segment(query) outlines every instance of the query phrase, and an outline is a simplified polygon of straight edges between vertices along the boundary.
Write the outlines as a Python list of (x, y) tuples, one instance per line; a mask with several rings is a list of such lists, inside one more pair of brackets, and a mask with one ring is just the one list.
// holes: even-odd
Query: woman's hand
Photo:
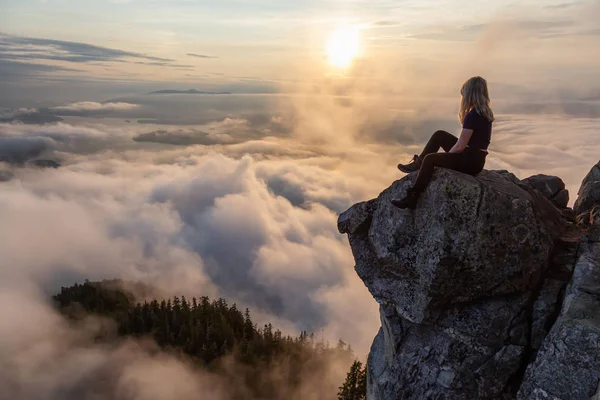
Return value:
[(458, 143), (452, 147), (449, 152), (450, 153), (460, 153), (465, 149), (461, 149), (458, 147)]
[(459, 138), (458, 142), (453, 146), (449, 152), (450, 153), (458, 153), (462, 152), (466, 148), (469, 141), (473, 133), (473, 130), (469, 129), (463, 129)]

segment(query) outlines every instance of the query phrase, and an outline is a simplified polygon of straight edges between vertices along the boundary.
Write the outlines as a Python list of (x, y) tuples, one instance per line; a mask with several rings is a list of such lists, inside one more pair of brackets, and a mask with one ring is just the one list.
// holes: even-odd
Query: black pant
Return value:
[[(430, 181), (435, 167), (443, 167), (472, 175), (476, 175), (482, 171), (484, 166), (487, 153), (480, 150), (467, 147), (462, 153), (448, 153), (451, 149), (458, 141), (457, 137), (445, 131), (440, 130), (434, 133), (425, 147), (421, 155), (422, 163), (413, 190), (420, 193), (426, 188)], [(446, 153), (438, 153), (439, 148), (443, 148)]]

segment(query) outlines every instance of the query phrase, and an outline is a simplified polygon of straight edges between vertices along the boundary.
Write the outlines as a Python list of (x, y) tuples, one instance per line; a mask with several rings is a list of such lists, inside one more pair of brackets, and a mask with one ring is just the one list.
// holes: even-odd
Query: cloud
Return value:
[[(270, 120), (268, 116), (260, 114), (249, 115), (248, 119), (227, 117), (221, 120), (215, 115), (214, 119), (209, 116), (203, 116), (199, 113), (193, 116), (199, 123), (190, 124), (186, 118), (181, 117), (180, 125), (195, 125), (191, 127), (185, 127), (161, 129), (150, 132), (141, 133), (133, 139), (139, 142), (153, 142), (186, 146), (193, 145), (208, 145), (241, 143), (270, 136), (285, 136), (285, 127)], [(173, 125), (170, 120), (163, 121), (158, 120), (140, 121), (155, 124)], [(204, 118), (199, 122), (197, 118)]]
[(544, 8), (549, 9), (557, 10), (561, 10), (581, 5), (581, 2), (564, 2), (566, 3), (561, 3), (557, 4), (544, 6)]
[(0, 162), (5, 162), (11, 164), (23, 164), (28, 161), (37, 158), (50, 147), (49, 146), (48, 142), (42, 138), (24, 138), (4, 137), (0, 137)]
[(0, 123), (13, 122), (20, 122), (26, 124), (46, 124), (60, 122), (64, 120), (60, 116), (99, 117), (135, 117), (136, 113), (141, 111), (140, 105), (123, 102), (107, 102), (103, 103), (88, 101), (84, 101), (61, 106), (47, 108), (33, 109), (19, 108), (21, 109), (0, 109)]
[[(257, 309), (265, 316), (297, 328), (315, 329), (322, 327), (338, 332), (352, 331), (349, 320), (344, 322), (346, 294), (363, 288), (351, 268), (353, 262), (346, 243), (335, 229), (336, 215), (354, 202), (373, 197), (399, 175), (394, 166), (397, 162), (420, 148), (426, 137), (418, 134), (410, 146), (383, 143), (326, 150), (304, 144), (293, 138), (274, 138), (208, 147), (203, 146), (151, 152), (131, 148), (120, 153), (108, 150), (117, 147), (114, 137), (122, 137), (123, 132), (56, 124), (44, 127), (11, 125), (0, 127), (0, 131), (12, 136), (12, 148), (39, 143), (59, 152), (65, 160), (64, 167), (55, 171), (15, 171), (19, 186), (4, 182), (3, 217), (16, 239), (29, 232), (27, 245), (39, 250), (34, 257), (20, 247), (15, 239), (3, 238), (5, 261), (35, 281), (69, 283), (76, 279), (120, 277), (145, 280), (196, 294), (201, 287)], [(533, 132), (527, 122), (532, 116), (514, 116), (500, 119), (496, 128), (488, 168), (508, 168), (522, 177), (538, 172), (559, 174), (573, 191), (599, 150), (583, 144), (593, 139), (595, 122), (554, 117)], [(566, 144), (553, 138), (557, 129), (577, 131), (579, 139)], [(220, 122), (218, 128), (244, 129), (247, 121), (231, 119)], [(362, 292), (365, 318), (376, 315), (368, 293)], [(357, 332), (343, 338), (352, 343), (368, 344), (368, 334)], [(103, 152), (81, 155), (91, 144)], [(55, 219), (72, 221), (63, 228)], [(541, 148), (537, 144), (540, 139), (549, 145)], [(42, 226), (56, 226), (50, 233)]]
[(218, 57), (206, 55), (200, 54), (191, 53), (187, 53), (187, 56), (199, 58), (206, 59), (213, 59), (218, 58)]
[[(199, 160), (198, 171), (203, 171), (203, 177), (173, 181), (155, 188), (150, 198), (157, 203), (170, 203), (180, 216), (186, 227), (182, 232), (183, 237), (192, 248), (206, 260), (206, 270), (211, 279), (229, 297), (233, 296), (246, 304), (255, 304), (259, 309), (288, 320), (302, 320), (312, 329), (325, 322), (320, 307), (307, 296), (318, 287), (337, 285), (345, 274), (342, 265), (349, 261), (344, 253), (345, 246), (335, 230), (335, 214), (316, 203), (307, 208), (295, 208), (286, 198), (272, 195), (263, 181), (259, 179), (253, 162), (247, 157), (239, 161), (223, 158)], [(289, 287), (290, 281), (295, 281), (294, 290)]]
[(372, 25), (370, 26), (383, 28), (390, 27), (400, 26), (402, 24), (398, 21), (386, 20), (379, 20), (381, 21), (376, 21), (371, 24)]
[(132, 139), (139, 142), (150, 142), (177, 145), (181, 146), (200, 145), (210, 145), (232, 143), (236, 141), (233, 137), (225, 133), (209, 133), (196, 130), (181, 130), (174, 130), (176, 131), (159, 130), (147, 133), (140, 134)]
[[(38, 125), (32, 125), (15, 123), (7, 124), (0, 123), (0, 143), (5, 143), (5, 156), (15, 158), (20, 163), (42, 156), (49, 158), (61, 158), (67, 154), (88, 154), (105, 150), (113, 146), (118, 147), (124, 147), (131, 142), (133, 132), (118, 128), (107, 130), (91, 127), (75, 126), (60, 122), (54, 124)], [(42, 142), (44, 147), (40, 152), (33, 153), (25, 150), (32, 148), (40, 149)]]
[[(207, 400), (251, 399), (251, 393), (245, 380), (250, 375), (247, 367), (227, 358), (211, 365), (210, 370), (198, 368), (181, 355), (159, 349), (156, 344), (144, 339), (117, 338), (114, 323), (106, 319), (91, 317), (75, 322), (66, 320), (51, 308), (42, 294), (32, 288), (4, 288), (0, 293), (0, 310), (6, 321), (0, 325), (0, 357), (3, 367), (0, 371), (0, 384), (3, 389), (2, 398), (18, 400), (57, 398), (68, 400), (88, 399), (191, 400), (200, 397)], [(269, 385), (276, 398), (299, 400), (310, 398), (333, 399), (349, 365), (347, 359), (324, 355), (327, 365), (317, 371), (311, 370), (302, 371), (299, 381), (289, 385), (287, 376), (278, 368), (280, 360), (274, 360), (271, 371), (263, 370), (261, 374), (264, 384)], [(99, 341), (97, 337), (109, 338), (111, 342)]]
[[(505, 115), (500, 117), (494, 129), (491, 152), (488, 162), (490, 169), (509, 169), (519, 177), (524, 178), (539, 173), (559, 176), (565, 181), (573, 203), (583, 178), (600, 153), (600, 147), (593, 138), (597, 135), (597, 118), (585, 118), (546, 114), (541, 116), (535, 115)], [(569, 133), (569, 140), (565, 142), (564, 137), (565, 133)]]
[(0, 55), (4, 58), (15, 60), (30, 59), (50, 60), (65, 61), (77, 63), (86, 63), (94, 61), (100, 62), (113, 61), (122, 62), (128, 59), (141, 59), (149, 61), (164, 62), (172, 62), (175, 60), (150, 56), (139, 53), (98, 46), (80, 42), (64, 41), (59, 40), (13, 36), (0, 34)]
[(17, 78), (28, 78), (39, 75), (46, 76), (47, 74), (59, 72), (79, 72), (79, 70), (60, 66), (32, 63), (13, 61), (3, 59), (3, 56), (0, 52), (0, 81), (12, 82)]
[(190, 69), (190, 70), (194, 68), (194, 65), (177, 64), (173, 64), (169, 62), (162, 62), (156, 61), (154, 62), (136, 61), (132, 64), (142, 65), (159, 66), (163, 67), (167, 67), (181, 69)]
[(43, 109), (39, 110), (35, 109), (25, 109), (23, 108), (14, 110), (10, 109), (0, 109), (0, 123), (13, 122), (20, 122), (26, 124), (42, 124), (59, 122), (63, 120), (63, 119), (55, 115), (47, 109)]
[(456, 28), (449, 28), (444, 30), (426, 33), (415, 34), (408, 36), (409, 38), (416, 39), (448, 41), (469, 41), (474, 39), (485, 30), (486, 25), (482, 24), (478, 24), (474, 25), (470, 25)]
[[(455, 128), (454, 99), (393, 101), (393, 107), (411, 112), (386, 112), (391, 100), (356, 96), (350, 103), (331, 96), (277, 97), (281, 102), (265, 113), (261, 103), (237, 103), (234, 97), (223, 106), (229, 116), (197, 126), (170, 126), (149, 133), (137, 124), (104, 125), (98, 120), (40, 126), (0, 124), (0, 136), (13, 142), (13, 149), (40, 143), (65, 161), (59, 170), (8, 169), (15, 179), (1, 183), (0, 219), (9, 228), (0, 233), (0, 289), (11, 287), (16, 294), (31, 299), (48, 329), (38, 333), (34, 326), (20, 325), (15, 314), (7, 314), (6, 341), (0, 340), (0, 349), (20, 349), (13, 332), (53, 350), (30, 359), (27, 350), (8, 350), (0, 356), (2, 360), (28, 360), (0, 375), (0, 384), (20, 382), (12, 373), (46, 377), (11, 397), (35, 398), (36, 390), (64, 390), (69, 395), (100, 380), (110, 382), (97, 390), (108, 399), (119, 395), (162, 396), (167, 392), (183, 397), (199, 391), (228, 398), (227, 385), (210, 375), (199, 375), (180, 360), (158, 353), (135, 341), (108, 349), (89, 343), (86, 329), (62, 327), (42, 297), (29, 294), (40, 290), (49, 291), (76, 281), (117, 277), (151, 283), (172, 294), (223, 296), (255, 311), (259, 322), (271, 321), (295, 334), (301, 329), (322, 331), (331, 342), (340, 337), (353, 345), (359, 356), (365, 354), (379, 324), (377, 306), (352, 268), (354, 262), (345, 238), (336, 231), (336, 215), (354, 202), (372, 198), (401, 175), (394, 165), (419, 151), (433, 130)], [(572, 118), (555, 110), (553, 115), (509, 114), (499, 111), (487, 168), (507, 168), (522, 177), (541, 172), (563, 176), (572, 195), (589, 166), (597, 161), (597, 119)], [(179, 104), (150, 99), (145, 102), (111, 101), (115, 113), (121, 112), (119, 103), (140, 105), (127, 112), (180, 116), (187, 119)], [(234, 142), (176, 147), (152, 147), (130, 140), (145, 134), (156, 141), (203, 140), (212, 135), (229, 135)], [(103, 107), (103, 103), (68, 105), (69, 112), (90, 111)], [(157, 374), (175, 377), (163, 385), (150, 381)], [(505, 93), (529, 96), (511, 87)], [(67, 374), (48, 366), (65, 365)], [(203, 109), (193, 102), (189, 112)], [(10, 304), (20, 304), (20, 297), (13, 297)], [(564, 132), (571, 132), (570, 141), (564, 141)]]
[[(3, 388), (3, 397), (18, 400), (48, 398), (59, 398), (67, 400), (92, 397), (98, 399), (191, 399), (201, 392), (206, 399), (223, 400), (228, 399), (228, 391), (224, 380), (218, 376), (195, 369), (184, 360), (157, 350), (156, 346), (148, 342), (127, 340), (122, 342), (117, 340), (111, 345), (104, 345), (97, 342), (93, 336), (114, 335), (115, 328), (108, 321), (90, 318), (77, 325), (69, 324), (48, 305), (41, 294), (30, 288), (19, 287), (20, 291), (4, 286), (0, 298), (3, 303), (0, 308), (9, 323), (0, 324), (0, 355), (3, 367), (0, 377), (0, 384)], [(19, 304), (19, 311), (14, 307), (8, 307), (9, 304)]]
[[(252, 157), (233, 158), (225, 153), (238, 154), (237, 145), (225, 146), (220, 155), (213, 149), (183, 148), (171, 151), (130, 150), (115, 152), (109, 139), (117, 133), (95, 131), (59, 124), (49, 127), (9, 126), (11, 134), (27, 141), (41, 138), (61, 154), (65, 162), (59, 170), (15, 169), (15, 180), (3, 183), (0, 217), (10, 227), (11, 237), (0, 235), (0, 250), (4, 255), (0, 275), (3, 282), (27, 282), (48, 290), (80, 280), (117, 277), (151, 283), (170, 293), (221, 295), (256, 311), (262, 321), (273, 320), (290, 332), (327, 328), (328, 339), (337, 340), (336, 335), (347, 330), (343, 339), (364, 350), (371, 338), (363, 332), (337, 326), (329, 315), (355, 312), (366, 321), (377, 319), (375, 302), (364, 301), (361, 309), (341, 311), (342, 300), (333, 307), (324, 303), (330, 289), (342, 294), (346, 285), (353, 285), (354, 295), (370, 299), (363, 285), (351, 283), (356, 278), (352, 269), (352, 259), (345, 239), (336, 230), (336, 214), (362, 195), (362, 182), (351, 186), (343, 176), (319, 165), (309, 151), (307, 162), (313, 167), (301, 168), (290, 160), (264, 159), (265, 153)], [(105, 152), (83, 155), (71, 144), (77, 129), (84, 138), (91, 134), (96, 143), (104, 143)], [(291, 192), (294, 187), (303, 194), (302, 204), (293, 205)], [(273, 141), (272, 145), (284, 151), (291, 143)], [(223, 123), (242, 127), (245, 122), (232, 120)], [(37, 248), (34, 255), (27, 248)], [(21, 240), (30, 231), (27, 241)]]
[(432, 32), (410, 35), (409, 38), (445, 41), (474, 41), (484, 33), (490, 30), (498, 31), (499, 30), (506, 33), (510, 32), (505, 39), (527, 36), (528, 37), (547, 38), (566, 35), (580, 34), (586, 31), (581, 30), (579, 31), (565, 30), (575, 26), (574, 21), (562, 20), (547, 21), (541, 20), (498, 20), (490, 23), (467, 25), (457, 28), (452, 27)]
[[(194, 65), (178, 64), (175, 59), (156, 57), (136, 52), (116, 49), (79, 42), (39, 38), (15, 36), (0, 33), (0, 75), (2, 79), (12, 83), (17, 82), (21, 84), (27, 83), (26, 79), (14, 79), (19, 78), (34, 77), (49, 81), (51, 76), (61, 72), (78, 72), (79, 80), (88, 82), (97, 79), (104, 79), (113, 84), (120, 79), (140, 78), (141, 74), (124, 69), (120, 70), (120, 77), (116, 78), (114, 74), (104, 75), (113, 66), (118, 65), (125, 66), (126, 64), (143, 65), (181, 70), (192, 70)], [(78, 69), (69, 68), (64, 65), (78, 65)], [(103, 73), (98, 72), (98, 66), (104, 66)], [(97, 68), (92, 71), (93, 65)], [(23, 67), (22, 71), (18, 67)]]
[[(109, 276), (121, 276), (130, 280), (146, 279), (152, 281), (159, 278), (164, 282), (160, 285), (172, 290), (179, 281), (189, 283), (187, 290), (215, 293), (203, 272), (202, 260), (184, 246), (169, 242), (178, 231), (178, 218), (167, 208), (142, 203), (140, 209), (130, 209), (126, 202), (133, 201), (143, 190), (143, 185), (125, 189), (131, 182), (123, 177), (102, 176), (91, 172), (76, 173), (67, 165), (64, 170), (22, 170), (16, 174), (30, 189), (22, 189), (13, 181), (3, 185), (2, 216), (15, 234), (12, 238), (7, 234), (1, 235), (4, 242), (1, 247), (5, 250), (14, 247), (3, 260), (0, 273), (5, 284), (36, 284), (51, 291), (88, 276), (93, 279)], [(34, 255), (27, 249), (40, 246)]]
[(502, 112), (512, 114), (525, 114), (529, 115), (534, 114), (559, 115), (564, 115), (581, 118), (600, 118), (600, 100), (577, 101), (565, 99), (564, 101), (559, 100), (552, 102), (529, 102), (525, 103), (519, 102), (504, 103), (501, 108)]
[(140, 108), (140, 105), (122, 102), (110, 102), (102, 103), (87, 101), (83, 102), (73, 103), (68, 105), (49, 108), (48, 110), (56, 115), (67, 116), (82, 116), (103, 115), (117, 113), (119, 112), (136, 110)]
[(321, 168), (308, 165), (300, 165), (292, 161), (286, 162), (282, 161), (277, 163), (269, 163), (258, 167), (257, 174), (266, 184), (268, 189), (274, 194), (285, 198), (294, 206), (309, 209), (316, 204), (322, 205), (338, 214), (346, 210), (352, 202), (352, 196), (345, 183), (331, 176), (323, 176), (319, 179), (315, 178), (321, 174)]
[[(276, 110), (275, 99), (269, 96), (215, 95), (206, 96), (201, 94), (195, 95), (162, 95), (145, 95), (129, 96), (113, 99), (109, 102), (122, 102), (140, 105), (130, 117), (145, 120), (149, 120), (161, 125), (184, 126), (197, 126), (208, 132), (208, 128), (203, 125), (222, 123), (224, 128), (228, 123), (232, 128), (231, 122), (235, 120), (248, 120), (247, 129), (254, 129), (253, 133), (246, 130), (246, 133), (251, 134), (256, 137), (265, 135), (259, 131), (263, 129), (285, 129), (283, 124), (271, 124), (270, 121)], [(188, 90), (179, 90), (174, 94), (186, 92), (195, 93)], [(217, 93), (211, 89), (210, 93)], [(174, 88), (168, 92), (174, 92)], [(240, 133), (236, 132), (236, 136)]]

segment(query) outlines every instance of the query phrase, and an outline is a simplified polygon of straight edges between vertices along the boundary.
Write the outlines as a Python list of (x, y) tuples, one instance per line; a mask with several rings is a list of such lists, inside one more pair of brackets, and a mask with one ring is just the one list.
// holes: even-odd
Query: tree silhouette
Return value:
[(344, 383), (339, 389), (338, 396), (338, 400), (366, 400), (366, 366), (363, 368), (361, 361), (354, 361)]
[[(139, 302), (130, 294), (122, 289), (126, 283), (119, 281), (87, 282), (61, 288), (60, 292), (53, 297), (59, 310), (68, 318), (81, 319), (91, 314), (100, 315), (113, 319), (117, 324), (114, 340), (123, 337), (150, 338), (166, 351), (186, 356), (197, 366), (219, 373), (230, 373), (222, 370), (223, 360), (234, 360), (239, 370), (233, 379), (242, 380), (244, 386), (252, 390), (253, 398), (273, 399), (283, 396), (277, 391), (283, 378), (286, 387), (293, 388), (300, 385), (307, 373), (318, 379), (324, 377), (331, 360), (341, 358), (350, 364), (354, 357), (351, 347), (340, 340), (334, 348), (314, 335), (303, 330), (298, 337), (285, 335), (270, 323), (266, 323), (260, 329), (252, 320), (250, 310), (246, 309), (244, 313), (239, 311), (236, 304), (230, 306), (225, 299), (210, 300), (207, 296), (192, 298), (191, 303), (185, 296)], [(361, 380), (361, 366), (359, 362), (356, 372), (352, 368), (340, 392), (355, 397), (340, 397), (346, 399), (359, 400), (365, 397), (357, 397), (364, 385)], [(318, 399), (335, 399), (334, 392)], [(247, 394), (241, 393), (239, 398), (246, 398)]]

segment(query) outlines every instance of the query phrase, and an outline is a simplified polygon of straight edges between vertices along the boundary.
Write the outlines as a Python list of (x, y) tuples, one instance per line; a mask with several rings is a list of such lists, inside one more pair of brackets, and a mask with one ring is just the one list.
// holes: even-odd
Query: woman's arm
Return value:
[(463, 151), (466, 147), (473, 133), (473, 130), (469, 129), (465, 129), (463, 128), (458, 141), (452, 148), (449, 152), (450, 153), (459, 153)]

